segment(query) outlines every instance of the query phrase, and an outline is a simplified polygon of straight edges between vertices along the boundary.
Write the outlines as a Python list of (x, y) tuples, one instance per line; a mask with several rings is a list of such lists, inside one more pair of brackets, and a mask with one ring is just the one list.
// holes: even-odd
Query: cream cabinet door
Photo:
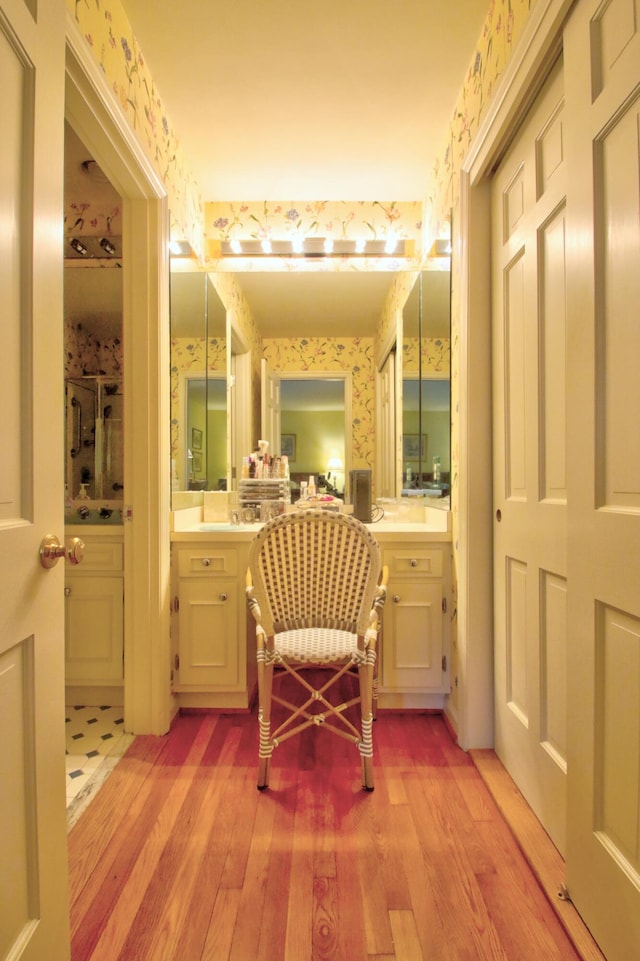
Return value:
[(179, 591), (179, 623), (178, 664), (179, 688), (184, 686), (205, 690), (236, 690), (240, 685), (239, 669), (240, 649), (238, 638), (238, 583), (236, 579), (220, 578), (194, 578), (181, 579)]
[(65, 616), (66, 678), (67, 684), (81, 684), (122, 682), (123, 677), (124, 634), (123, 615), (123, 576), (84, 576), (79, 574), (67, 578)]
[(2, 453), (0, 489), (0, 726), (5, 735), (0, 760), (0, 852), (0, 957), (20, 961), (65, 961), (69, 956), (64, 768), (64, 560), (49, 570), (40, 565), (39, 546), (49, 533), (63, 539), (63, 445), (61, 408), (63, 360), (62, 275), (64, 69), (66, 8), (62, 2), (27, 3), (23, 0), (0, 0), (0, 79), (2, 91), (2, 147), (0, 155), (0, 341), (3, 371), (0, 387), (0, 449)]

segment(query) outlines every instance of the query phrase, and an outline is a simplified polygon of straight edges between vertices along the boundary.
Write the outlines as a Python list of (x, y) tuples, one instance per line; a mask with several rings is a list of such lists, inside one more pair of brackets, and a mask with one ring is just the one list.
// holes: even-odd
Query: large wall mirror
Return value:
[(209, 275), (201, 271), (190, 271), (176, 268), (171, 271), (171, 465), (172, 491), (195, 490), (225, 490), (228, 482), (227, 433), (227, 356), (226, 311)]
[(402, 461), (399, 483), (403, 496), (421, 495), (439, 498), (442, 506), (449, 505), (451, 458), (450, 425), (450, 269), (429, 269), (419, 273), (403, 310), (402, 362)]

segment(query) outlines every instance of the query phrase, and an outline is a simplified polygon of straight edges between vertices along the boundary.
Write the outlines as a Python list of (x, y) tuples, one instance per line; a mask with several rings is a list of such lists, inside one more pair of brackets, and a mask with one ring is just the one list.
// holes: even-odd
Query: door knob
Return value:
[(85, 543), (79, 537), (72, 537), (66, 545), (61, 543), (56, 535), (50, 535), (45, 537), (41, 543), (39, 552), (41, 564), (45, 569), (49, 569), (56, 565), (59, 558), (64, 557), (73, 565), (77, 565), (83, 560)]

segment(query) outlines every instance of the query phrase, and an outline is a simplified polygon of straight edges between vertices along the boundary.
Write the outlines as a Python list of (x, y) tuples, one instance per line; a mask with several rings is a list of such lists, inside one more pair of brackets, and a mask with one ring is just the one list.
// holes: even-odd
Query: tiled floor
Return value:
[(84, 706), (66, 706), (66, 797), (68, 826), (71, 827), (85, 806), (89, 802), (133, 740), (133, 735), (125, 734), (123, 708), (107, 706), (92, 707)]

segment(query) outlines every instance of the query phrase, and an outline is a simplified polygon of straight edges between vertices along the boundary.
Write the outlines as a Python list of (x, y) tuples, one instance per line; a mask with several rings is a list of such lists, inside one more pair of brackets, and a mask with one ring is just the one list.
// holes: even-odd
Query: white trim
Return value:
[(123, 316), (125, 415), (125, 498), (132, 507), (132, 521), (124, 524), (125, 564), (125, 603), (124, 626), (125, 660), (125, 727), (128, 732), (159, 734), (167, 732), (170, 721), (169, 575), (170, 569), (169, 520), (170, 413), (169, 352), (169, 223), (166, 193), (93, 58), (71, 14), (67, 11), (65, 116), (105, 172), (123, 200)]
[(491, 315), (489, 186), (491, 173), (509, 143), (561, 48), (562, 28), (574, 0), (537, 0), (510, 61), (500, 79), (483, 120), (462, 165), (460, 185), (459, 248), (454, 255), (460, 292), (459, 357), (459, 470), (457, 536), (460, 545), (457, 574), (458, 610), (459, 692), (456, 722), (459, 742), (464, 749), (493, 746), (493, 627), (492, 544), (493, 532), (491, 410)]

